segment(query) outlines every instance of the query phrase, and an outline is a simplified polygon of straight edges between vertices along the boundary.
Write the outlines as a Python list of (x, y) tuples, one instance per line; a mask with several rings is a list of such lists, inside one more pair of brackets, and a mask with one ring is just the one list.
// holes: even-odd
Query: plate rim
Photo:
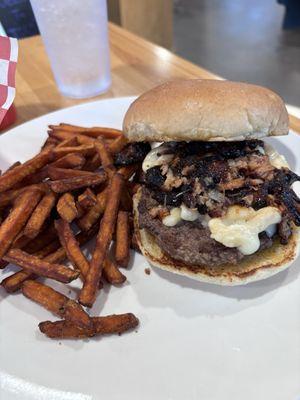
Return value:
[(131, 96), (125, 96), (106, 98), (90, 101), (61, 108), (44, 114), (33, 118), (27, 121), (25, 121), (15, 126), (13, 126), (9, 129), (1, 133), (1, 130), (0, 133), (0, 139), (7, 134), (10, 133), (15, 130), (27, 125), (27, 124), (34, 123), (48, 116), (54, 116), (59, 113), (63, 111), (68, 111), (73, 109), (77, 109), (84, 108), (88, 106), (94, 105), (98, 103), (105, 102), (111, 102), (123, 100), (126, 101), (134, 101), (138, 96), (139, 95), (135, 95)]

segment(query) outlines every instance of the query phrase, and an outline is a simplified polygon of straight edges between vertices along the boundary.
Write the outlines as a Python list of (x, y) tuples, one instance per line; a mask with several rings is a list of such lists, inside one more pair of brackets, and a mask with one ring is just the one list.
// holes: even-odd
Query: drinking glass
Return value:
[(66, 96), (76, 98), (92, 97), (106, 91), (111, 85), (108, 35), (107, 8), (106, 0), (31, 0), (33, 11), (48, 54), (55, 79), (60, 92)]

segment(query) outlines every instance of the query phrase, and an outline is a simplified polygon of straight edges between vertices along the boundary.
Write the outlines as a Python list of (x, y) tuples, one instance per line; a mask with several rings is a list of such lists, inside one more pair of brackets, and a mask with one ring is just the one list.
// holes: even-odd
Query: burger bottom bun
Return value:
[(137, 241), (143, 254), (151, 264), (161, 269), (192, 278), (204, 282), (227, 286), (242, 285), (268, 278), (288, 268), (296, 258), (299, 252), (300, 242), (300, 229), (294, 226), (294, 231), (287, 245), (280, 244), (279, 240), (275, 240), (271, 247), (249, 256), (245, 257), (242, 261), (237, 264), (226, 264), (219, 266), (196, 266), (194, 267), (173, 259), (162, 251), (156, 241), (154, 236), (144, 229), (139, 229), (139, 221), (138, 205), (141, 194), (139, 190), (134, 197), (134, 224)]

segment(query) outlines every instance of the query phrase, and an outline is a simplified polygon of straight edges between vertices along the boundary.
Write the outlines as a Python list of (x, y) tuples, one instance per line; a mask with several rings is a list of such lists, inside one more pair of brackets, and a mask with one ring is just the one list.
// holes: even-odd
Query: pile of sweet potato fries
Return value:
[[(104, 280), (110, 284), (121, 284), (127, 279), (118, 268), (128, 266), (130, 255), (130, 247), (134, 246), (132, 235), (132, 196), (137, 187), (131, 180), (141, 164), (136, 164), (117, 168), (114, 164), (114, 158), (127, 144), (126, 139), (119, 130), (108, 128), (86, 128), (65, 124), (49, 125), (48, 137), (39, 154), (24, 163), (17, 162), (0, 176), (0, 268), (4, 268), (10, 263), (20, 266), (20, 270), (2, 280), (1, 285), (9, 294), (20, 290), (23, 294), (62, 319), (54, 322), (46, 321), (39, 324), (40, 331), (51, 338), (83, 338), (97, 335), (123, 332), (138, 326), (138, 320), (132, 313), (95, 317), (90, 317), (83, 307), (92, 307), (102, 287)], [(66, 284), (79, 278), (82, 282), (77, 301), (70, 299), (42, 282), (42, 278), (49, 278)], [(89, 260), (83, 252), (81, 247), (96, 235), (96, 244)], [(67, 259), (70, 266), (62, 264)], [(116, 245), (110, 246), (114, 238)]]

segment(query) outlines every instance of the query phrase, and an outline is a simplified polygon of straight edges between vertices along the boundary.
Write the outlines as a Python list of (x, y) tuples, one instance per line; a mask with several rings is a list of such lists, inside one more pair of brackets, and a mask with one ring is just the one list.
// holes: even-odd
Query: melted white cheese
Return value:
[(270, 164), (274, 167), (279, 169), (283, 167), (285, 167), (289, 168), (287, 161), (284, 156), (279, 154), (270, 144), (265, 142), (264, 144), (265, 146), (265, 151), (269, 158), (270, 162)]
[(193, 221), (197, 220), (201, 216), (197, 209), (193, 209), (189, 208), (183, 204), (180, 207), (172, 208), (169, 215), (165, 217), (162, 219), (162, 223), (167, 226), (174, 226), (180, 222), (182, 220), (189, 221)]
[(277, 226), (276, 224), (272, 224), (268, 226), (265, 230), (266, 233), (269, 238), (271, 238), (276, 232)]
[(189, 208), (184, 204), (183, 203), (180, 207), (181, 211), (181, 219), (188, 221), (193, 221), (197, 220), (200, 216), (200, 214), (197, 209), (193, 209)]
[(254, 209), (238, 206), (233, 206), (228, 209), (225, 217), (219, 218), (214, 218), (209, 221), (208, 225), (211, 232), (211, 237), (222, 244), (227, 247), (237, 247), (240, 252), (245, 255), (249, 255), (255, 253), (260, 247), (259, 233), (269, 229), (270, 225), (277, 224), (281, 221), (281, 213), (276, 207), (265, 207), (256, 211)]
[(165, 164), (167, 164), (172, 161), (173, 157), (174, 159), (174, 154), (167, 154), (157, 155), (162, 152), (166, 149), (167, 146), (163, 144), (159, 146), (152, 149), (146, 156), (143, 162), (142, 167), (142, 168), (145, 173), (148, 169)]
[(170, 227), (172, 227), (176, 225), (181, 219), (181, 209), (178, 207), (171, 209), (170, 214), (162, 219), (162, 223), (167, 226)]
[[(269, 237), (274, 235), (276, 231), (276, 226), (281, 220), (281, 215), (278, 209), (271, 207), (266, 207), (256, 211), (251, 208), (237, 206), (233, 206), (229, 208), (225, 217), (221, 218), (214, 218), (210, 219), (209, 215), (201, 216), (197, 209), (190, 209), (183, 204), (179, 207), (173, 208), (168, 216), (164, 217), (162, 221), (164, 225), (172, 227), (178, 224), (181, 220), (190, 221), (194, 221), (200, 219), (202, 224), (210, 229), (212, 238), (228, 247), (237, 247), (243, 254), (247, 255), (252, 254), (259, 249), (260, 243), (258, 234), (264, 230)], [(174, 154), (167, 154), (157, 155), (166, 149), (166, 144), (161, 144), (150, 151), (145, 158), (142, 167), (144, 172), (153, 167), (167, 164), (172, 161)], [(270, 160), (271, 165), (276, 168), (289, 167), (285, 157), (281, 155), (269, 144), (265, 142), (265, 150), (260, 146), (258, 150), (263, 154), (267, 154)]]

